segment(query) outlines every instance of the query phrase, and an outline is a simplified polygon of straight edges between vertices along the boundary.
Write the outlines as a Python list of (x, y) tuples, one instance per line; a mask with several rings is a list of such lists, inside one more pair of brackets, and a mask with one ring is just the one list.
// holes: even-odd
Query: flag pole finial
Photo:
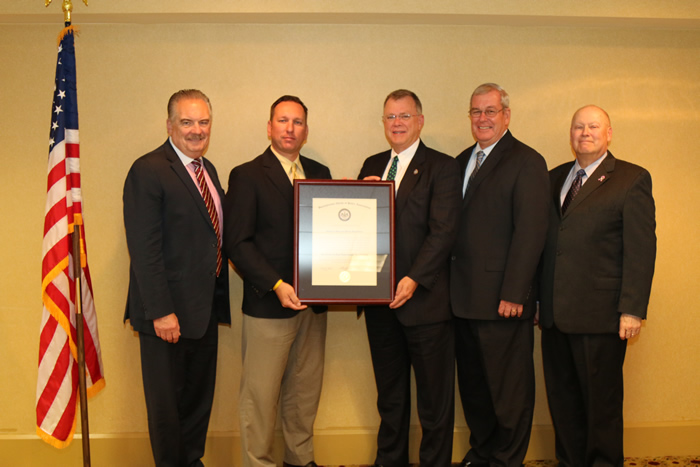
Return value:
[[(63, 0), (62, 9), (64, 13), (64, 22), (70, 24), (71, 22), (71, 14), (73, 9), (72, 0)], [(47, 7), (51, 4), (52, 0), (45, 0), (45, 6)], [(88, 6), (88, 0), (83, 0), (86, 6)]]

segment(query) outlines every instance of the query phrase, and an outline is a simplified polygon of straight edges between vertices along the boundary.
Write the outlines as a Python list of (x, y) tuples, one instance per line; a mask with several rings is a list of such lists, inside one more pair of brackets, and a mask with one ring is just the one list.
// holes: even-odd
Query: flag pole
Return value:
[(85, 364), (84, 327), (82, 308), (82, 263), (80, 243), (80, 225), (75, 221), (72, 235), (73, 247), (73, 262), (75, 289), (75, 312), (77, 335), (78, 365), (79, 381), (79, 394), (81, 417), (81, 421), (83, 464), (84, 467), (91, 467), (90, 450), (89, 427)]

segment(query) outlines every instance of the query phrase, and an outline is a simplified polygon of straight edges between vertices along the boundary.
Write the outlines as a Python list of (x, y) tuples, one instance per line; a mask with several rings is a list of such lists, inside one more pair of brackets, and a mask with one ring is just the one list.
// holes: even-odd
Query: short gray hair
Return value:
[(470, 99), (470, 104), (475, 96), (479, 95), (483, 95), (493, 91), (497, 91), (501, 97), (501, 104), (503, 108), (509, 108), (509, 96), (507, 92), (499, 85), (495, 83), (484, 83), (477, 87), (473, 92)]
[(167, 108), (168, 114), (168, 119), (172, 121), (175, 119), (175, 109), (176, 105), (180, 100), (185, 99), (198, 99), (204, 101), (207, 105), (209, 109), (210, 117), (212, 116), (212, 107), (209, 99), (202, 91), (195, 89), (185, 89), (176, 92), (169, 99)]

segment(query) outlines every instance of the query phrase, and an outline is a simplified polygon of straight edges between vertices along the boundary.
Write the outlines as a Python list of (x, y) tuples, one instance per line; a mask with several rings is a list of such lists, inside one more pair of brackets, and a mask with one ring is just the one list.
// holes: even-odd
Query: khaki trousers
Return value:
[(326, 313), (317, 314), (307, 309), (288, 319), (266, 319), (243, 315), (242, 344), (243, 362), (239, 402), (243, 467), (273, 467), (277, 465), (273, 456), (275, 429), (279, 403), (285, 447), (284, 462), (295, 465), (304, 465), (314, 460), (313, 441), (313, 428), (321, 393), (323, 374), (327, 317)]

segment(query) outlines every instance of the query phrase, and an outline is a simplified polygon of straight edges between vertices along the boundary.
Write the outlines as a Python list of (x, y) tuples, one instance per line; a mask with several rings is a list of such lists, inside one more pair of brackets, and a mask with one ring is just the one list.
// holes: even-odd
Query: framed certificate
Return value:
[(295, 206), (295, 225), (294, 282), (295, 292), (303, 304), (331, 304), (376, 305), (387, 304), (393, 302), (395, 289), (394, 224), (394, 181), (317, 180), (294, 180)]

